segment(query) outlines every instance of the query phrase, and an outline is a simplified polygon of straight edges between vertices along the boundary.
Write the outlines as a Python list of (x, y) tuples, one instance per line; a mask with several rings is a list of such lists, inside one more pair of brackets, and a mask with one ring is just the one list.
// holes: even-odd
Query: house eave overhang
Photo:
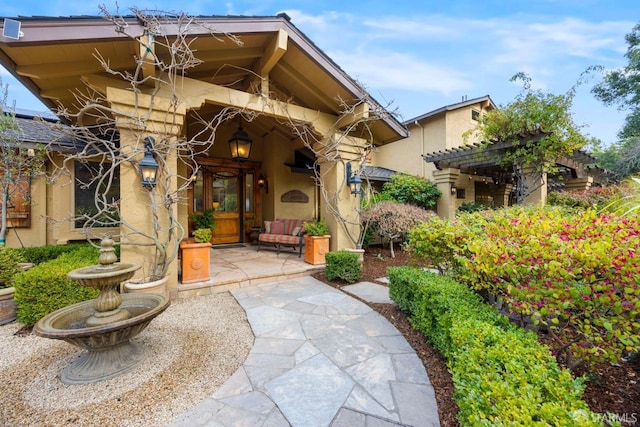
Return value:
[[(18, 69), (22, 64), (17, 64), (7, 52), (13, 53), (18, 49), (36, 46), (60, 46), (73, 44), (112, 43), (116, 45), (137, 43), (129, 37), (115, 31), (113, 24), (98, 16), (74, 16), (72, 17), (14, 17), (21, 22), (24, 36), (17, 40), (0, 37), (0, 63), (19, 81), (24, 85), (51, 110), (57, 109), (59, 105), (55, 100), (43, 95), (43, 89), (38, 79), (20, 73)], [(194, 25), (188, 34), (201, 38), (214, 35), (221, 38), (230, 35), (239, 37), (274, 34), (281, 30), (286, 31), (292, 48), (297, 49), (316, 65), (319, 73), (317, 79), (329, 79), (341, 88), (343, 99), (354, 101), (365, 99), (374, 104), (372, 108), (382, 108), (358, 83), (349, 76), (294, 25), (284, 13), (277, 16), (199, 16), (195, 17), (201, 25)], [(386, 114), (372, 126), (377, 145), (389, 143), (408, 136), (408, 129), (391, 114)], [(128, 34), (143, 36), (144, 30), (143, 22), (133, 16), (125, 16), (121, 23), (126, 26)], [(167, 23), (162, 30), (169, 36), (176, 35), (180, 30), (178, 26)], [(339, 113), (340, 103), (334, 99), (334, 112)], [(327, 95), (327, 99), (333, 99), (333, 95)], [(92, 59), (87, 54), (87, 60)], [(78, 82), (81, 76), (77, 75)]]

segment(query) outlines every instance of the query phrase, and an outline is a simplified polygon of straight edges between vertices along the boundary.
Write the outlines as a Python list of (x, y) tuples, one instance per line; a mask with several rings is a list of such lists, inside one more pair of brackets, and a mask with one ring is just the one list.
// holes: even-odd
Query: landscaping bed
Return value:
[[(607, 412), (630, 417), (635, 412), (640, 419), (640, 388), (637, 383), (640, 376), (640, 365), (622, 361), (620, 364), (602, 363), (597, 365), (597, 375), (590, 375), (583, 398), (594, 413), (603, 414)], [(405, 314), (394, 305), (382, 304), (368, 304), (394, 324), (416, 351), (423, 362), (434, 387), (442, 426), (459, 426), (456, 416), (458, 408), (453, 399), (453, 382), (444, 360), (426, 341), (422, 334), (410, 325)], [(365, 251), (362, 281), (380, 282), (376, 280), (387, 276), (387, 268), (392, 266), (415, 265), (410, 255), (403, 251), (396, 250), (396, 257), (391, 259), (389, 249), (374, 245)], [(341, 287), (347, 283), (328, 281), (322, 272), (315, 277), (335, 287)], [(540, 339), (544, 343), (547, 337), (541, 334)]]

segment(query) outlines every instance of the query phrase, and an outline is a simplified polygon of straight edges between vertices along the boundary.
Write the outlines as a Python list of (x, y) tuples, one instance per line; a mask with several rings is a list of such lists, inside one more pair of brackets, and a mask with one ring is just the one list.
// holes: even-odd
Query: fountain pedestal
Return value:
[(120, 283), (131, 278), (140, 265), (134, 264), (123, 264), (115, 262), (116, 258), (113, 252), (113, 241), (104, 238), (101, 245), (100, 265), (73, 270), (67, 277), (77, 280), (81, 285), (100, 289), (100, 293), (96, 299), (75, 304), (53, 312), (39, 320), (34, 327), (34, 333), (43, 337), (63, 340), (88, 351), (64, 369), (60, 379), (65, 383), (71, 384), (91, 383), (108, 379), (125, 373), (137, 366), (144, 358), (146, 353), (144, 345), (129, 341), (147, 327), (150, 322), (170, 305), (169, 299), (163, 295), (153, 294), (132, 294), (120, 295), (117, 289)]

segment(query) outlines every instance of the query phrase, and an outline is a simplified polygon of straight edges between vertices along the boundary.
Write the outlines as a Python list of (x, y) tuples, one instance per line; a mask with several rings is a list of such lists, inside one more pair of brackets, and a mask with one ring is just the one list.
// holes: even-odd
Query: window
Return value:
[[(29, 173), (19, 174), (17, 178), (17, 182), (12, 183), (8, 186), (9, 196), (7, 210), (7, 226), (10, 228), (30, 228), (31, 198), (30, 178), (28, 174)], [(0, 206), (2, 206), (2, 201), (0, 197)]]
[(471, 111), (471, 116), (472, 120), (476, 121), (480, 121), (480, 117), (481, 115), (480, 111), (473, 109)]
[(462, 188), (458, 188), (457, 190), (456, 188), (456, 198), (459, 199), (466, 199), (466, 189)]
[(254, 212), (254, 204), (255, 206), (254, 197), (254, 173), (247, 173), (245, 176), (245, 213), (249, 213)]
[[(75, 223), (76, 228), (82, 228), (86, 222), (86, 218), (95, 216), (100, 210), (104, 213), (103, 218), (95, 218), (99, 220), (93, 227), (101, 227), (116, 226), (115, 222), (119, 221), (117, 205), (120, 199), (120, 179), (119, 168), (115, 169), (113, 180), (107, 189), (108, 183), (95, 178), (100, 177), (104, 178), (101, 168), (101, 164), (97, 162), (89, 162), (85, 163), (75, 162), (74, 198), (75, 202), (75, 215), (77, 219)], [(96, 203), (96, 192), (102, 196), (106, 189), (106, 192), (104, 201), (98, 201), (98, 206)], [(102, 185), (103, 189), (97, 192), (97, 185)], [(104, 223), (99, 223), (101, 219)]]

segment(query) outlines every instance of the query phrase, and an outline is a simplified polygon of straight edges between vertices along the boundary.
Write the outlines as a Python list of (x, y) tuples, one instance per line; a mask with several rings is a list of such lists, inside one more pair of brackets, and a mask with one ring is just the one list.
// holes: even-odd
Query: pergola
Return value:
[[(487, 143), (476, 143), (460, 147), (443, 150), (423, 155), (424, 161), (433, 163), (439, 171), (448, 168), (458, 169), (462, 173), (487, 177), (491, 178), (495, 184), (504, 183), (514, 183), (515, 173), (513, 164), (505, 164), (502, 160), (507, 152), (517, 146), (511, 141), (495, 141)], [(611, 173), (596, 165), (597, 159), (590, 154), (582, 150), (577, 150), (572, 155), (554, 159), (559, 172), (554, 174), (549, 179), (555, 182), (566, 180), (592, 177), (595, 183), (601, 184), (611, 177)], [(544, 135), (530, 136), (525, 143), (537, 143)]]
[(525, 144), (536, 144), (547, 135), (539, 132), (535, 134), (520, 135), (518, 141), (495, 141), (471, 144), (430, 153), (422, 156), (425, 162), (433, 162), (436, 168), (434, 176), (444, 196), (438, 206), (438, 212), (447, 217), (455, 216), (455, 203), (453, 189), (460, 174), (482, 177), (483, 181), (493, 184), (499, 204), (506, 206), (512, 201), (518, 204), (525, 203), (545, 203), (547, 190), (574, 189), (586, 190), (592, 185), (601, 185), (615, 178), (611, 172), (597, 166), (595, 157), (582, 150), (575, 151), (572, 155), (555, 158), (553, 167), (546, 170), (535, 170), (535, 168), (524, 168), (520, 165), (503, 161), (509, 152)]

